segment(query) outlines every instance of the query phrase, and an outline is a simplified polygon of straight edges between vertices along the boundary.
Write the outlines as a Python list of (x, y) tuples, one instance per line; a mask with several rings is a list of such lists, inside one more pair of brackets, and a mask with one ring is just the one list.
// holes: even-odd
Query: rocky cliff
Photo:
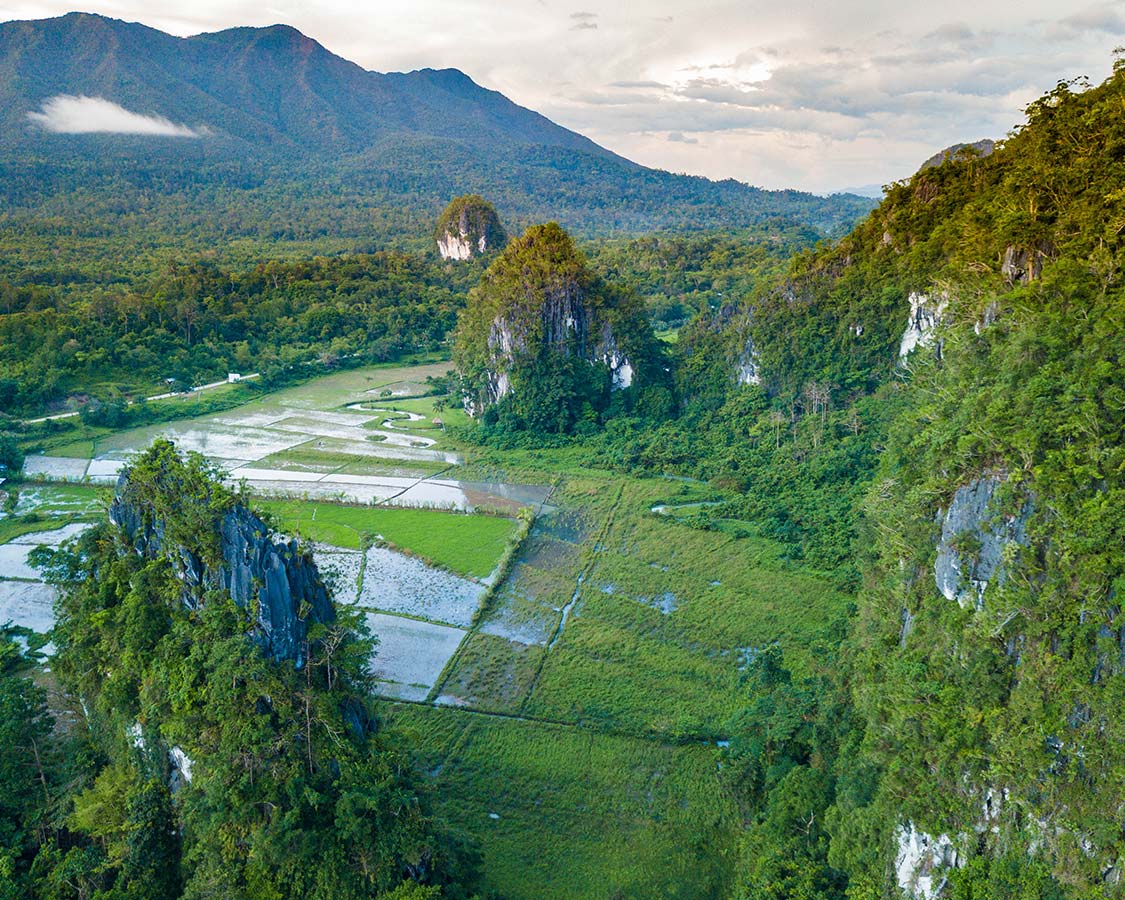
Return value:
[(120, 528), (133, 551), (150, 559), (167, 558), (183, 585), (182, 602), (194, 609), (205, 603), (208, 591), (226, 591), (239, 606), (249, 609), (256, 618), (250, 636), (268, 654), (277, 659), (293, 660), (299, 668), (304, 662), (304, 648), (309, 622), (331, 622), (335, 616), (328, 593), (312, 558), (294, 542), (274, 542), (265, 523), (245, 506), (236, 503), (212, 521), (214, 547), (190, 546), (172, 541), (160, 505), (147, 500), (144, 492), (130, 490), (130, 469), (121, 474), (109, 519)]
[(554, 223), (530, 228), (522, 237), (513, 241), (487, 271), (461, 319), (455, 355), (469, 388), (465, 406), (476, 414), (519, 389), (520, 372), (549, 357), (577, 359), (604, 370), (610, 391), (631, 387), (638, 370), (637, 352), (652, 335), (639, 301), (633, 296), (621, 293), (595, 279), (564, 229)]
[(439, 254), (443, 259), (463, 261), (501, 249), (507, 243), (507, 236), (492, 205), (478, 195), (466, 195), (454, 199), (446, 208), (437, 223), (434, 238)]

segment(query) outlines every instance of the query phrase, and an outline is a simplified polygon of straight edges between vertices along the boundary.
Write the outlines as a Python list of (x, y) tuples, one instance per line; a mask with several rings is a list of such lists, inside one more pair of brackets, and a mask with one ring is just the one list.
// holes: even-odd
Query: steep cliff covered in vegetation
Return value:
[(567, 233), (555, 223), (533, 227), (511, 243), (485, 273), (460, 317), (454, 354), (466, 388), (466, 404), (478, 414), (490, 412), (492, 424), (503, 418), (502, 428), (512, 431), (571, 432), (581, 423), (595, 427), (608, 408), (612, 392), (660, 386), (659, 354), (640, 298), (597, 279)]
[[(61, 686), (48, 709), (46, 694), (20, 671), (19, 655), (5, 637), (0, 643), (0, 730), (5, 740), (0, 776), (0, 897), (75, 898), (272, 897), (371, 898), (410, 882), (463, 882), (470, 876), (429, 816), (406, 750), (373, 716), (368, 660), (373, 643), (357, 616), (332, 605), (310, 559), (293, 546), (274, 545), (262, 521), (249, 512), (198, 456), (181, 457), (163, 441), (132, 463), (109, 523), (93, 529), (49, 559), (49, 576), (61, 590), (52, 666)], [(450, 884), (446, 896), (466, 896), (459, 884)]]
[[(795, 685), (780, 661), (755, 664), (759, 700), (733, 747), (756, 805), (747, 834), (743, 897), (808, 896), (1099, 897), (1119, 892), (1124, 851), (1119, 785), (1125, 766), (1120, 708), (1125, 688), (1125, 627), (1119, 597), (1125, 575), (1125, 381), (1122, 377), (1125, 239), (1125, 127), (1118, 112), (1125, 97), (1125, 68), (1097, 88), (1063, 83), (1028, 109), (1028, 122), (985, 159), (966, 153), (891, 187), (878, 210), (837, 246), (801, 257), (784, 283), (761, 291), (731, 314), (737, 326), (724, 333), (732, 346), (752, 345), (757, 377), (766, 397), (798, 452), (800, 428), (823, 416), (822, 447), (804, 446), (806, 478), (838, 451), (821, 448), (854, 439), (841, 427), (850, 419), (874, 454), (839, 482), (862, 494), (840, 518), (858, 537), (852, 550), (863, 580), (854, 621), (837, 657), (841, 673)], [(714, 354), (738, 380), (728, 352)]]

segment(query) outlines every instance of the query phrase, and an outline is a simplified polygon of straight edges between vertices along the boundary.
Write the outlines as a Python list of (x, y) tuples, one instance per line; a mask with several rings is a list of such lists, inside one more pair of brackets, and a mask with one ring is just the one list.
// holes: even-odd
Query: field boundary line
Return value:
[(425, 699), (413, 700), (401, 698), (376, 697), (379, 702), (395, 705), (414, 706), (434, 710), (447, 710), (455, 713), (490, 718), (497, 718), (537, 725), (563, 728), (583, 732), (590, 735), (599, 735), (643, 741), (669, 747), (690, 746), (718, 747), (715, 739), (701, 737), (677, 738), (650, 732), (632, 731), (599, 723), (557, 719), (504, 711), (480, 709), (476, 707), (451, 704), (437, 704)]
[(509, 578), (517, 557), (521, 551), (538, 517), (532, 512), (530, 516), (521, 522), (521, 526), (513, 537), (497, 565), (497, 577), (487, 588), (480, 600), (464, 637), (444, 666), (424, 702), (433, 704), (441, 694), (463, 652), (466, 645), (470, 638), (479, 632), (485, 612), (491, 605), (500, 588)]
[(571, 610), (577, 603), (584, 583), (597, 563), (598, 549), (603, 543), (611, 529), (624, 492), (624, 484), (618, 484), (616, 495), (595, 537), (586, 562), (582, 567), (577, 577), (574, 592), (570, 601), (559, 610), (559, 621), (546, 645), (537, 667), (518, 710), (519, 714), (523, 715), (549, 658), (550, 652), (561, 636)]

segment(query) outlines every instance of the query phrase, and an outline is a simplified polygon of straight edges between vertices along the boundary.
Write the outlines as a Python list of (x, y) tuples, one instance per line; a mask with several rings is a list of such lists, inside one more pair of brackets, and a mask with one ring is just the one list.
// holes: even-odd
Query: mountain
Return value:
[(418, 134), (439, 138), (559, 147), (606, 158), (614, 154), (481, 86), (456, 69), (384, 74), (370, 72), (335, 55), (291, 27), (238, 28), (181, 39), (148, 27), (89, 14), (74, 13), (54, 19), (0, 25), (0, 120), (7, 145), (42, 146), (43, 131), (27, 117), (53, 96), (68, 95), (104, 98), (137, 113), (161, 116), (203, 130), (214, 140), (283, 154), (288, 152), (341, 154), (368, 149), (390, 136)]
[[(482, 86), (457, 69), (388, 73), (367, 72), (290, 27), (238, 28), (180, 39), (146, 26), (75, 12), (61, 18), (0, 24), (0, 191), (15, 214), (35, 220), (49, 214), (121, 224), (119, 206), (146, 206), (145, 224), (183, 230), (183, 206), (223, 206), (205, 219), (223, 218), (238, 236), (278, 238), (278, 214), (295, 237), (371, 234), (372, 209), (395, 211), (386, 231), (426, 232), (403, 209), (434, 217), (452, 196), (478, 192), (496, 203), (502, 215), (520, 226), (549, 217), (587, 233), (737, 225), (779, 217), (840, 233), (873, 206), (869, 200), (852, 196), (820, 197), (796, 191), (763, 191), (735, 181), (718, 182), (644, 168)], [(177, 203), (168, 209), (161, 199), (173, 196)]]

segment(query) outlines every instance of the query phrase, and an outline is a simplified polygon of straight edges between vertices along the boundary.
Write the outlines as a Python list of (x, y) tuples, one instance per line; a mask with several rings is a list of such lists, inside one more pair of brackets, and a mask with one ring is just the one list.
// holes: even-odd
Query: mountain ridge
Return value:
[[(420, 69), (405, 73), (374, 73), (336, 55), (290, 26), (242, 27), (179, 38), (142, 25), (85, 13), (72, 13), (59, 18), (0, 23), (0, 194), (13, 212), (37, 220), (72, 206), (77, 216), (118, 217), (121, 206), (153, 206), (151, 187), (178, 206), (229, 204), (231, 186), (243, 192), (233, 234), (261, 237), (263, 215), (250, 207), (278, 209), (278, 195), (322, 208), (352, 207), (434, 217), (452, 197), (471, 192), (490, 197), (508, 216), (527, 224), (552, 217), (584, 234), (634, 233), (671, 228), (738, 227), (775, 218), (811, 225), (830, 235), (843, 232), (875, 204), (861, 197), (820, 197), (799, 191), (766, 191), (734, 180), (716, 181), (643, 167), (479, 84), (458, 69)], [(114, 115), (158, 116), (173, 134), (177, 127), (208, 131), (201, 138), (113, 133), (50, 133), (28, 118), (60, 95), (103, 99), (123, 108)], [(359, 218), (338, 233), (349, 238), (365, 235)], [(171, 208), (159, 211), (161, 222), (180, 216)], [(428, 224), (413, 237), (429, 236)]]
[[(443, 137), (467, 137), (469, 125), (530, 144), (558, 145), (619, 159), (623, 158), (480, 85), (460, 70), (425, 68), (408, 72), (382, 73), (366, 69), (327, 50), (313, 38), (286, 24), (258, 28), (243, 26), (179, 38), (144, 25), (87, 13), (70, 13), (59, 18), (0, 23), (0, 117), (10, 137), (39, 137), (25, 119), (38, 105), (59, 94), (101, 97), (135, 112), (211, 128), (225, 136), (260, 146), (279, 140), (298, 147), (336, 146), (339, 151), (364, 150), (393, 127)], [(453, 102), (468, 108), (453, 110)]]

